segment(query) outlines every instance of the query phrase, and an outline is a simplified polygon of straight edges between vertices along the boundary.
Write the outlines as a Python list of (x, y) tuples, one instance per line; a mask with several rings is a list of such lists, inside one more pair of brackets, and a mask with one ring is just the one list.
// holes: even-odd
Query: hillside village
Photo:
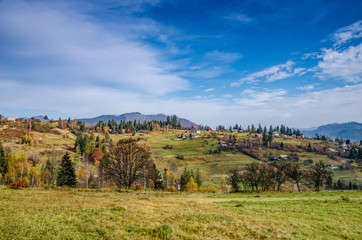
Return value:
[[(182, 127), (175, 117), (169, 116), (166, 121), (136, 122), (117, 122), (110, 120), (106, 123), (101, 121), (94, 125), (86, 125), (82, 122), (74, 120), (56, 120), (44, 118), (20, 119), (14, 119), (2, 118), (0, 122), (0, 136), (6, 156), (9, 152), (16, 158), (26, 157), (24, 179), (36, 178), (31, 185), (36, 186), (44, 185), (46, 176), (46, 185), (56, 184), (56, 169), (65, 152), (69, 152), (75, 167), (78, 181), (77, 186), (83, 188), (96, 188), (112, 186), (112, 182), (106, 176), (101, 174), (102, 158), (107, 155), (110, 148), (118, 143), (129, 139), (133, 139), (143, 145), (150, 147), (153, 170), (148, 173), (147, 177), (141, 177), (133, 182), (133, 186), (140, 188), (155, 188), (164, 190), (177, 191), (184, 190), (192, 176), (198, 186), (197, 190), (214, 192), (227, 190), (232, 191), (249, 190), (250, 186), (240, 181), (233, 185), (232, 178), (236, 170), (239, 179), (251, 163), (258, 163), (262, 167), (281, 169), (286, 167), (280, 163), (291, 164), (296, 162), (301, 171), (307, 171), (320, 161), (324, 163), (329, 177), (323, 180), (322, 189), (361, 189), (362, 177), (361, 167), (362, 151), (362, 143), (352, 142), (347, 139), (332, 139), (327, 136), (321, 136), (317, 135), (313, 138), (306, 137), (298, 129), (291, 129), (283, 125), (268, 129), (259, 124), (257, 128), (253, 125), (244, 129), (238, 125), (227, 129), (220, 125), (216, 131), (207, 126)], [(283, 170), (280, 190), (288, 191), (297, 189), (290, 176)], [(313, 185), (310, 180), (305, 179), (301, 181), (303, 190), (314, 189)], [(9, 184), (11, 180), (4, 170), (2, 176), (2, 182)], [(36, 176), (31, 176), (31, 171), (36, 172)], [(98, 152), (100, 159), (94, 159)], [(51, 171), (45, 174), (50, 165)], [(273, 182), (280, 180), (268, 179)], [(21, 177), (17, 175), (14, 179)]]

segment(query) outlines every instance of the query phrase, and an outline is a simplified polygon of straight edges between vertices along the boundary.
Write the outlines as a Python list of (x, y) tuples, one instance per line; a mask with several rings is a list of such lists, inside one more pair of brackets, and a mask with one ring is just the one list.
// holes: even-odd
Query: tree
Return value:
[(195, 184), (193, 177), (191, 177), (189, 182), (186, 184), (185, 191), (188, 192), (197, 192), (198, 188), (198, 186), (196, 182)]
[(68, 152), (66, 152), (63, 156), (61, 160), (61, 162), (58, 173), (57, 180), (57, 185), (60, 186), (64, 186), (75, 187), (77, 183), (76, 175), (74, 165), (70, 158), (70, 156)]
[(7, 166), (5, 159), (5, 153), (1, 140), (0, 143), (0, 174), (2, 174), (2, 176), (5, 176), (7, 172), (8, 171)]
[(20, 171), (20, 180), (23, 181), (23, 177), (25, 172), (27, 172), (28, 163), (25, 154), (21, 154), (17, 160), (17, 163), (19, 167)]
[(229, 179), (228, 180), (229, 183), (231, 184), (233, 191), (237, 192), (239, 190), (239, 186), (241, 179), (239, 172), (237, 168), (231, 170), (231, 175)]
[(195, 180), (199, 187), (200, 186), (202, 185), (202, 181), (201, 176), (199, 169), (197, 169), (196, 176)]
[(309, 143), (307, 148), (307, 152), (313, 152), (313, 149), (310, 143)]
[(313, 166), (310, 172), (309, 177), (310, 179), (314, 184), (316, 191), (319, 191), (321, 187), (322, 187), (324, 182), (327, 178), (329, 175), (328, 171), (326, 170), (326, 166), (327, 167), (325, 163), (321, 161), (319, 161)]
[(298, 190), (299, 193), (300, 191), (300, 187), (299, 183), (304, 179), (304, 173), (300, 166), (297, 162), (290, 162), (286, 168), (285, 171), (286, 175), (293, 180), (294, 180), (297, 186)]
[(5, 162), (8, 170), (6, 176), (10, 181), (11, 179), (13, 183), (14, 182), (16, 181), (17, 165), (17, 161), (16, 157), (11, 153), (13, 152), (8, 152), (5, 157)]
[(95, 162), (95, 164), (99, 161), (103, 159), (104, 155), (104, 154), (100, 148), (96, 148), (92, 151), (91, 156), (91, 158), (94, 164)]
[(50, 182), (52, 178), (52, 174), (51, 173), (47, 168), (43, 173), (41, 177), (43, 184), (49, 185), (49, 180)]
[(130, 138), (124, 141), (123, 143), (119, 143), (110, 147), (109, 153), (105, 162), (106, 167), (105, 168), (108, 172), (109, 177), (114, 180), (114, 181), (118, 187), (123, 187), (130, 188), (133, 183), (145, 175), (144, 168), (148, 171), (152, 170), (153, 163), (150, 158), (151, 154), (148, 146), (138, 144), (134, 139)]
[(226, 191), (226, 181), (224, 177), (222, 177), (220, 181), (220, 186), (223, 193), (227, 192)]
[(29, 175), (30, 177), (31, 187), (35, 186), (34, 185), (34, 184), (37, 185), (38, 183), (39, 177), (39, 173), (34, 165), (30, 170)]
[(187, 184), (190, 180), (191, 176), (191, 174), (186, 168), (185, 166), (185, 168), (180, 178), (181, 178), (181, 190), (183, 191)]

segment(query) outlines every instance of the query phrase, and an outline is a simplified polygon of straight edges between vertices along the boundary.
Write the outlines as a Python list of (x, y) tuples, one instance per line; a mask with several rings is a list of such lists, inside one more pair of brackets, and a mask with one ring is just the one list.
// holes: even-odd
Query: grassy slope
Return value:
[[(242, 153), (223, 152), (219, 154), (208, 154), (209, 150), (215, 150), (218, 144), (217, 140), (210, 138), (201, 138), (190, 140), (183, 140), (176, 136), (184, 131), (169, 130), (168, 133), (164, 132), (152, 132), (149, 134), (141, 134), (137, 133), (135, 137), (141, 137), (150, 145), (153, 157), (159, 170), (167, 168), (174, 172), (178, 178), (185, 167), (194, 170), (199, 169), (203, 178), (203, 182), (205, 186), (211, 185), (218, 186), (221, 177), (226, 177), (230, 169), (237, 165), (247, 164), (256, 160)], [(75, 136), (67, 130), (58, 129), (53, 123), (51, 132), (46, 133), (42, 133), (32, 130), (32, 134), (38, 141), (37, 145), (32, 146), (16, 144), (16, 139), (20, 137), (29, 130), (23, 127), (3, 127), (0, 131), (0, 139), (16, 153), (25, 152), (28, 156), (34, 152), (37, 153), (42, 163), (49, 158), (53, 158), (60, 159), (62, 154), (66, 151), (73, 151)], [(362, 172), (346, 170), (333, 170), (334, 174), (333, 177), (335, 181), (341, 178), (350, 181), (362, 180)], [(303, 152), (299, 155), (301, 164), (303, 160), (312, 159), (316, 161), (322, 160), (329, 164), (338, 165), (342, 164), (345, 160), (341, 162), (337, 162), (328, 158), (328, 156), (314, 153)], [(274, 141), (282, 141), (286, 143), (300, 144), (307, 145), (308, 141), (315, 142), (314, 140), (294, 139), (287, 139), (275, 138)], [(263, 155), (268, 156), (271, 154), (277, 155), (284, 154), (288, 155), (290, 152), (269, 149), (261, 151)], [(132, 137), (131, 134), (111, 134), (112, 141), (117, 142), (123, 138)], [(185, 160), (180, 160), (176, 158), (177, 153), (184, 155)], [(236, 135), (240, 138), (247, 137), (246, 133), (239, 133)], [(173, 146), (173, 149), (166, 149), (162, 148), (167, 144)], [(95, 136), (99, 135), (103, 139), (105, 134), (95, 132)], [(209, 132), (203, 132), (201, 135), (209, 136)], [(177, 166), (177, 171), (171, 168), (172, 165)], [(221, 139), (223, 136), (223, 132), (217, 135)], [(14, 135), (15, 141), (12, 140)]]
[[(82, 192), (73, 190), (65, 191), (23, 190), (18, 191), (6, 189), (0, 189), (0, 225), (1, 239), (156, 239), (162, 239), (156, 229), (164, 224), (170, 225), (172, 229), (169, 239), (320, 239), (358, 239), (362, 233), (362, 226), (360, 215), (362, 208), (362, 192), (284, 193), (266, 193), (257, 198), (252, 194), (214, 194), (176, 195), (156, 193)], [(349, 197), (349, 201), (342, 200), (340, 196)]]

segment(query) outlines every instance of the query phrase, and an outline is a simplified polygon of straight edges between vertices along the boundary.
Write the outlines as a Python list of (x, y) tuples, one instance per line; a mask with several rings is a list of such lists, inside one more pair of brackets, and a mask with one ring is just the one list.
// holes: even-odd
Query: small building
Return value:
[(273, 155), (272, 154), (269, 158), (269, 160), (274, 161), (278, 160), (278, 157)]
[(347, 146), (347, 145), (345, 141), (341, 141), (338, 143), (339, 147), (344, 148)]
[(199, 136), (199, 134), (197, 133), (191, 133), (190, 136), (190, 138), (198, 138)]
[(287, 159), (288, 157), (288, 155), (279, 155), (279, 158), (282, 159)]

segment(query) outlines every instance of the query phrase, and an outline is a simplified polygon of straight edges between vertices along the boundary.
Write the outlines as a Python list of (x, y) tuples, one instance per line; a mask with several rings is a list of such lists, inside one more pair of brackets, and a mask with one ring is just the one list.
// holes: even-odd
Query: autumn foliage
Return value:
[(23, 181), (15, 181), (17, 182), (10, 183), (8, 186), (9, 188), (16, 189), (26, 188), (29, 187), (28, 183), (27, 183)]

